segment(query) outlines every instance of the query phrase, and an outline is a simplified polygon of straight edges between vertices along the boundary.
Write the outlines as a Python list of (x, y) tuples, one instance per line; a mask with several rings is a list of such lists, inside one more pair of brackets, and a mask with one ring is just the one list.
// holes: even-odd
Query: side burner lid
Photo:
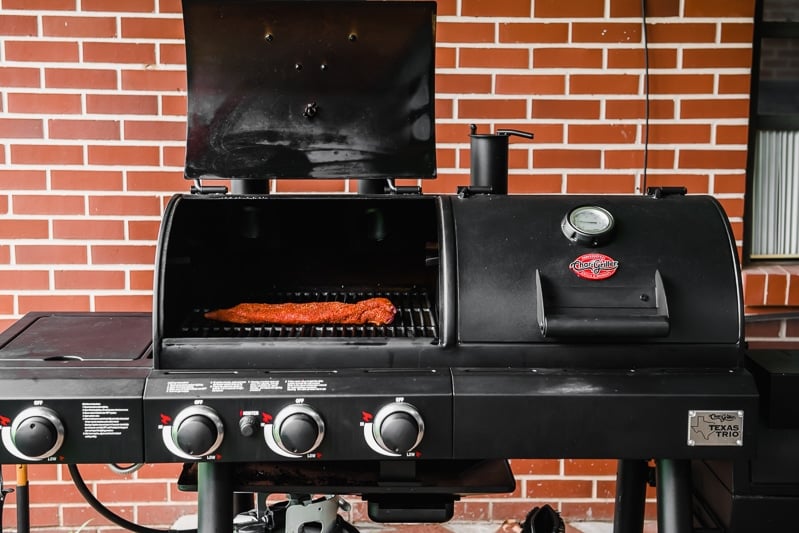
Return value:
[(188, 88), (188, 130), (185, 178), (194, 179), (205, 176), (240, 179), (303, 178), (435, 178), (434, 95), (435, 2), (340, 0), (277, 1), (269, 0), (183, 0), (186, 41)]

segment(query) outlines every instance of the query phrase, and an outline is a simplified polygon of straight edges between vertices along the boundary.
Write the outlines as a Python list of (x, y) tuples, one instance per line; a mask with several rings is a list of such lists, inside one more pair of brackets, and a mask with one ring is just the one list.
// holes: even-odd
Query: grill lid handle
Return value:
[(579, 309), (594, 311), (590, 314), (579, 314), (553, 313), (547, 314), (540, 271), (535, 269), (537, 319), (542, 335), (549, 338), (588, 337), (663, 337), (668, 335), (670, 330), (668, 307), (662, 278), (658, 270), (654, 271), (655, 299), (655, 314), (634, 314), (626, 315), (609, 313), (615, 308), (609, 307), (583, 307)]

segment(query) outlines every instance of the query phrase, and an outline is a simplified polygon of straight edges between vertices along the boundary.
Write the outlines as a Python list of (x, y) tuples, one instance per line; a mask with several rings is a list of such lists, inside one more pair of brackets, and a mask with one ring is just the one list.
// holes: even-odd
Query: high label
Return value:
[(588, 253), (580, 256), (569, 264), (569, 269), (573, 271), (578, 277), (589, 280), (601, 280), (609, 278), (615, 274), (619, 266), (619, 262), (606, 255), (599, 253)]

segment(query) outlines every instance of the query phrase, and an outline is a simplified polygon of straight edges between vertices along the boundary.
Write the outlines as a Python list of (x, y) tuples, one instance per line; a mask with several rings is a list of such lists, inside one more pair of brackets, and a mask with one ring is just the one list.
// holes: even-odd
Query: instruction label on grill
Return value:
[(743, 446), (743, 411), (728, 411), (690, 410), (688, 414), (688, 434), (687, 445), (692, 446)]
[(128, 408), (114, 407), (98, 402), (82, 402), (83, 437), (87, 439), (96, 439), (100, 437), (119, 436), (130, 427), (130, 419)]
[(286, 379), (286, 391), (291, 392), (326, 391), (328, 386), (326, 381), (322, 379)]

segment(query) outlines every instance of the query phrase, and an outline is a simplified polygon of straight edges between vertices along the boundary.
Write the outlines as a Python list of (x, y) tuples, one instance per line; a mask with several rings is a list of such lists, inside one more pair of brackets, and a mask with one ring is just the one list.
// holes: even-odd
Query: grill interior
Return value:
[(314, 338), (366, 338), (385, 337), (438, 338), (437, 314), (426, 291), (422, 290), (372, 291), (311, 291), (280, 292), (266, 295), (262, 301), (272, 303), (294, 302), (299, 303), (336, 301), (346, 303), (353, 303), (367, 298), (380, 297), (388, 298), (397, 307), (397, 314), (393, 323), (385, 326), (365, 325), (317, 325), (295, 326), (272, 324), (257, 324), (247, 325), (229, 324), (206, 319), (203, 314), (211, 309), (194, 309), (180, 328), (181, 335), (189, 337), (223, 337)]

